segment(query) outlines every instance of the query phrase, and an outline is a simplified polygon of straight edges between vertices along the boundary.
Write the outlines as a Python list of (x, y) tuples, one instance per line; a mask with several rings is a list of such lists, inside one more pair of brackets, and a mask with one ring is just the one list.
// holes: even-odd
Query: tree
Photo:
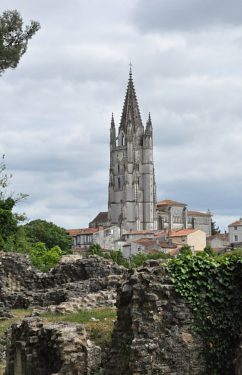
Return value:
[(0, 76), (7, 68), (16, 68), (21, 58), (26, 51), (27, 50), (28, 42), (32, 37), (40, 28), (40, 24), (35, 21), (31, 21), (30, 24), (23, 29), (23, 21), (21, 16), (17, 10), (9, 10), (4, 12), (0, 17)]
[(11, 198), (10, 197), (5, 200), (0, 200), (0, 234), (2, 241), (6, 241), (10, 236), (15, 234), (17, 230), (17, 219), (15, 215), (13, 214), (12, 210), (15, 204), (15, 201)]
[(0, 249), (5, 250), (14, 250), (14, 246), (18, 229), (18, 223), (25, 219), (24, 215), (20, 215), (13, 212), (13, 210), (18, 201), (22, 199), (27, 196), (20, 194), (15, 196), (7, 194), (7, 187), (12, 176), (6, 173), (6, 166), (4, 160), (4, 155), (0, 163)]
[(63, 252), (70, 252), (72, 243), (72, 239), (67, 233), (65, 229), (58, 226), (51, 222), (48, 222), (44, 220), (37, 219), (29, 222), (23, 226), (25, 230), (26, 236), (28, 241), (33, 244), (39, 242), (44, 243), (47, 249), (50, 249), (55, 246), (59, 246)]
[(215, 221), (211, 221), (211, 233), (212, 235), (219, 234), (220, 232), (219, 226), (216, 226), (216, 222)]

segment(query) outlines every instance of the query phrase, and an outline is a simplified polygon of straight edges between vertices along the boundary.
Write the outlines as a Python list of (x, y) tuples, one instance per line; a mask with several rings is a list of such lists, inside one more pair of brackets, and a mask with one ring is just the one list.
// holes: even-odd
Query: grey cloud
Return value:
[(179, 31), (200, 30), (208, 27), (212, 27), (224, 25), (240, 25), (242, 21), (242, 3), (238, 0), (229, 1), (225, 0), (171, 0), (152, 0), (148, 2), (145, 0), (138, 0), (134, 12), (134, 19), (137, 25), (141, 30), (148, 31), (157, 30), (168, 31), (172, 30)]
[[(70, 2), (47, 0), (37, 3), (13, 0), (11, 6), (19, 9), (27, 22), (30, 18), (39, 19), (43, 28), (31, 41), (27, 52), (16, 70), (6, 72), (0, 81), (0, 151), (5, 153), (8, 170), (13, 173), (12, 190), (30, 194), (29, 198), (18, 206), (19, 211), (25, 211), (30, 219), (39, 218), (51, 220), (65, 227), (86, 226), (99, 210), (107, 210), (107, 198), (109, 155), (109, 129), (111, 113), (114, 112), (115, 122), (118, 127), (127, 83), (129, 57), (134, 65), (134, 80), (144, 123), (150, 110), (154, 126), (155, 163), (157, 184), (157, 195), (159, 199), (171, 198), (187, 202), (190, 208), (203, 210), (212, 209), (222, 222), (227, 224), (242, 213), (240, 192), (242, 183), (241, 177), (242, 117), (241, 28), (232, 28), (227, 24), (232, 21), (232, 13), (223, 18), (221, 9), (217, 13), (217, 21), (213, 20), (214, 10), (219, 1), (201, 3), (196, 1), (150, 2), (123, 0), (101, 2), (96, 0), (88, 2), (76, 0)], [(140, 33), (135, 26), (136, 21), (144, 31), (160, 29), (160, 25), (168, 25), (165, 33)], [(0, 8), (9, 9), (9, 2), (2, 0)], [(176, 14), (171, 15), (171, 4), (177, 7)], [(174, 29), (188, 31), (185, 33), (169, 33)], [(188, 33), (195, 27), (200, 29), (200, 33)], [(201, 19), (194, 4), (200, 5)], [(214, 29), (207, 27), (213, 24), (221, 27)], [(135, 23), (132, 18), (135, 11), (137, 16)], [(210, 10), (206, 16), (201, 9)], [(178, 10), (183, 16), (181, 24)], [(194, 18), (195, 26), (188, 22)], [(225, 3), (219, 2), (220, 6), (227, 7)], [(183, 15), (186, 6), (188, 15)], [(241, 6), (237, 4), (238, 15)], [(226, 22), (227, 28), (221, 25)]]

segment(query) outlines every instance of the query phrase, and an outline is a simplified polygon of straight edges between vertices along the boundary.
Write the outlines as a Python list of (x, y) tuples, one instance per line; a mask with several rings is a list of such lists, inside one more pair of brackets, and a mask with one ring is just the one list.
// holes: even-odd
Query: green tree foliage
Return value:
[(219, 226), (216, 226), (216, 222), (214, 221), (212, 221), (211, 224), (211, 233), (212, 235), (219, 234), (220, 232)]
[(208, 245), (204, 248), (204, 252), (209, 255), (211, 256), (215, 256), (216, 255), (213, 249), (210, 245)]
[(14, 235), (17, 231), (17, 219), (15, 215), (14, 215), (12, 211), (15, 204), (15, 200), (9, 197), (5, 200), (0, 200), (0, 234), (3, 241), (6, 241), (9, 236)]
[(188, 245), (183, 245), (180, 250), (180, 254), (185, 255), (192, 255), (192, 250), (190, 246)]
[(27, 239), (32, 245), (39, 242), (44, 243), (47, 249), (51, 249), (55, 246), (59, 246), (64, 253), (70, 252), (72, 243), (72, 239), (67, 233), (65, 229), (58, 226), (51, 222), (48, 222), (44, 220), (37, 219), (30, 222), (24, 225), (24, 229), (26, 234)]
[(49, 269), (54, 267), (59, 261), (63, 253), (59, 246), (55, 246), (50, 249), (47, 249), (44, 243), (39, 242), (32, 245), (32, 246), (29, 253), (32, 264), (37, 268), (43, 272), (47, 272)]
[(162, 252), (159, 253), (147, 254), (141, 252), (136, 254), (129, 260), (125, 258), (120, 250), (116, 251), (113, 250), (109, 252), (106, 252), (102, 250), (100, 245), (96, 244), (93, 244), (89, 249), (89, 253), (93, 255), (97, 255), (111, 260), (119, 265), (121, 265), (127, 268), (136, 268), (142, 266), (143, 264), (146, 260), (157, 259), (167, 259), (170, 257), (169, 256)]
[(15, 242), (18, 229), (18, 224), (24, 220), (24, 215), (20, 215), (13, 212), (13, 210), (18, 201), (25, 198), (27, 195), (20, 194), (16, 196), (10, 195), (7, 192), (7, 188), (10, 180), (12, 176), (6, 173), (6, 166), (4, 161), (4, 157), (3, 155), (0, 165), (0, 248), (3, 250), (9, 251), (14, 249)]
[(126, 267), (130, 266), (129, 265), (129, 262), (124, 258), (120, 250), (116, 251), (112, 250), (114, 251), (107, 252), (103, 250), (99, 244), (92, 244), (89, 249), (89, 253), (92, 255), (97, 255), (103, 257), (103, 258), (111, 260), (119, 265)]
[(23, 27), (23, 21), (21, 16), (17, 10), (9, 10), (4, 12), (0, 17), (0, 76), (7, 68), (16, 68), (21, 58), (26, 51), (27, 50), (28, 42), (32, 37), (40, 28), (39, 23), (35, 21), (31, 21), (30, 25)]
[(233, 362), (235, 350), (238, 345), (238, 341), (241, 330), (241, 326), (242, 318), (241, 314), (242, 292), (242, 251), (238, 250), (221, 256), (209, 255), (208, 252), (202, 252), (195, 255), (189, 254), (182, 254), (168, 262), (167, 268), (171, 275), (174, 281), (176, 290), (187, 300), (190, 305), (194, 315), (195, 320), (194, 324), (196, 330), (202, 338), (203, 342), (203, 353), (206, 360), (206, 374), (213, 375), (230, 375), (234, 374), (234, 366)]
[(166, 254), (162, 252), (157, 253), (153, 253), (147, 254), (141, 252), (132, 256), (130, 260), (130, 267), (132, 268), (136, 268), (142, 266), (145, 261), (154, 259), (155, 260), (164, 260), (169, 258), (169, 255)]

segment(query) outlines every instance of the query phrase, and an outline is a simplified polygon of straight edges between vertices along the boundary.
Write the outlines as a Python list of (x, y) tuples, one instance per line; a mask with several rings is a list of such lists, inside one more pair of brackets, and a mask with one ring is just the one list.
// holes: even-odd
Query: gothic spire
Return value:
[(136, 95), (132, 74), (131, 64), (130, 63), (129, 77), (126, 94), (124, 102), (122, 114), (121, 118), (120, 127), (126, 132), (129, 122), (131, 122), (133, 129), (136, 130), (138, 126), (142, 126), (142, 121), (139, 109), (138, 101)]
[(146, 127), (145, 134), (148, 135), (152, 135), (152, 124), (151, 115), (149, 111), (148, 120), (146, 123)]
[(146, 123), (146, 130), (148, 128), (152, 128), (152, 124), (150, 112), (149, 111), (148, 121)]
[(111, 121), (111, 126), (112, 128), (116, 126), (115, 125), (113, 113), (112, 112)]

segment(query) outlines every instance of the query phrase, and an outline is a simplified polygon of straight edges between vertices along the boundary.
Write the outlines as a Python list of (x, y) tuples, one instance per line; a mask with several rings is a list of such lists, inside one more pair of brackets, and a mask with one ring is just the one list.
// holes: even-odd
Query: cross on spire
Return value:
[(129, 71), (129, 75), (132, 76), (132, 66), (133, 66), (131, 62), (131, 61), (130, 59), (129, 67), (130, 67)]

